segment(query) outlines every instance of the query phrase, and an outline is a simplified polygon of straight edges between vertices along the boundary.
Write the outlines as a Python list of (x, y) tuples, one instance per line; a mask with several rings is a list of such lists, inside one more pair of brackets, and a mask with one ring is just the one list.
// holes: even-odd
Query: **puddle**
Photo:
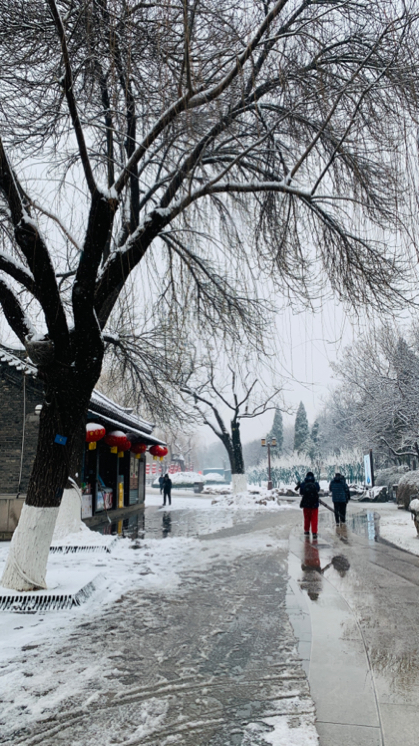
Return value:
[[(369, 510), (361, 514), (347, 514), (346, 526), (349, 531), (365, 538), (370, 542), (379, 542), (384, 541), (380, 536), (379, 528), (380, 514), (372, 510)], [(319, 516), (319, 521), (320, 525), (331, 527), (335, 528), (335, 523), (333, 515), (328, 513), (321, 513)]]
[(92, 529), (102, 534), (118, 535), (134, 539), (162, 539), (170, 537), (190, 537), (195, 538), (220, 531), (243, 523), (243, 517), (235, 513), (229, 514), (224, 511), (198, 510), (184, 510), (168, 511), (160, 510), (155, 506), (148, 506), (144, 510), (140, 510), (126, 518), (92, 527)]
[(347, 524), (349, 529), (358, 535), (364, 536), (366, 538), (371, 542), (375, 542), (380, 541), (379, 525), (380, 519), (380, 515), (373, 511), (367, 511), (366, 513), (350, 516), (348, 516)]

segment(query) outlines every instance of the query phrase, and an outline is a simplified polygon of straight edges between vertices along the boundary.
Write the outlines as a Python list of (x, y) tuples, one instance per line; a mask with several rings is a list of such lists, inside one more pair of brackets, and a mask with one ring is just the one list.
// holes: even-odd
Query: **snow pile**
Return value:
[(412, 500), (409, 505), (409, 511), (413, 513), (419, 513), (419, 499), (416, 498)]
[(65, 546), (82, 547), (106, 546), (114, 541), (114, 537), (110, 536), (104, 536), (96, 532), (89, 529), (81, 519), (81, 493), (75, 485), (72, 489), (65, 489), (59, 511), (54, 531), (51, 547)]
[(231, 494), (232, 489), (231, 485), (223, 484), (225, 485), (212, 485), (204, 487), (201, 494), (206, 495), (222, 495)]
[(360, 493), (359, 497), (355, 498), (356, 501), (363, 502), (378, 502), (376, 503), (388, 502), (388, 492), (386, 486), (375, 486)]
[(275, 510), (299, 507), (297, 503), (284, 502), (281, 498), (282, 496), (280, 490), (276, 489), (269, 490), (262, 488), (255, 489), (249, 489), (248, 491), (235, 494), (221, 494), (211, 502), (219, 507), (227, 507), (237, 509), (261, 509), (266, 508)]
[(362, 485), (355, 483), (349, 483), (348, 486), (352, 494), (361, 494), (364, 492), (364, 488)]

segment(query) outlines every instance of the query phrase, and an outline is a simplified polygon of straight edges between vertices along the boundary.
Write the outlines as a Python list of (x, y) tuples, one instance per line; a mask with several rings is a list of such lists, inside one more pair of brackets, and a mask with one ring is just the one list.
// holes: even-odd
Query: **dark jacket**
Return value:
[(165, 477), (164, 479), (163, 486), (163, 490), (164, 494), (171, 494), (172, 482), (169, 477)]
[(332, 495), (332, 499), (334, 503), (347, 503), (350, 498), (349, 489), (348, 485), (346, 483), (345, 478), (342, 474), (338, 477), (334, 477), (331, 481), (329, 486), (329, 490)]
[(319, 508), (319, 499), (318, 495), (320, 488), (319, 483), (315, 481), (314, 476), (306, 476), (306, 477), (299, 487), (299, 491), (302, 496), (302, 499), (300, 503), (300, 508)]

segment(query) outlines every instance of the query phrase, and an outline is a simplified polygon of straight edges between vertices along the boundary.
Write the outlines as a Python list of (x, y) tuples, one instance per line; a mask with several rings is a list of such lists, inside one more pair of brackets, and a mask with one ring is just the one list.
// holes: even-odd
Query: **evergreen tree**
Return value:
[(319, 441), (319, 423), (318, 419), (316, 419), (313, 424), (311, 431), (311, 439), (315, 445), (317, 445)]
[(297, 452), (301, 450), (303, 446), (309, 435), (309, 430), (307, 416), (305, 408), (303, 402), (300, 402), (297, 412), (295, 421), (294, 442), (294, 450)]
[(276, 408), (272, 427), (269, 433), (268, 438), (276, 438), (277, 445), (275, 455), (279, 456), (282, 452), (283, 446), (283, 422), (282, 413), (280, 409)]

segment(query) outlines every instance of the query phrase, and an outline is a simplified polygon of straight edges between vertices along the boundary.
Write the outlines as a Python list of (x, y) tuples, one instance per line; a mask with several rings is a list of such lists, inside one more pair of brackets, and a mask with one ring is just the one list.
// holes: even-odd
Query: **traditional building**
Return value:
[[(37, 377), (37, 368), (27, 359), (26, 352), (8, 348), (0, 344), (0, 538), (9, 539), (16, 526), (23, 503), (36, 450), (39, 424), (39, 417), (43, 399), (43, 384)], [(96, 448), (90, 450), (87, 442), (80, 470), (82, 481), (82, 517), (88, 519), (108, 511), (115, 517), (132, 506), (143, 504), (145, 499), (145, 454), (135, 454), (130, 450), (115, 452), (102, 439), (96, 444)], [(91, 398), (87, 421), (103, 426), (107, 432), (118, 430), (125, 434), (135, 450), (135, 444), (156, 445), (163, 442), (152, 435), (153, 425), (133, 414), (132, 410), (121, 407), (95, 389)]]

